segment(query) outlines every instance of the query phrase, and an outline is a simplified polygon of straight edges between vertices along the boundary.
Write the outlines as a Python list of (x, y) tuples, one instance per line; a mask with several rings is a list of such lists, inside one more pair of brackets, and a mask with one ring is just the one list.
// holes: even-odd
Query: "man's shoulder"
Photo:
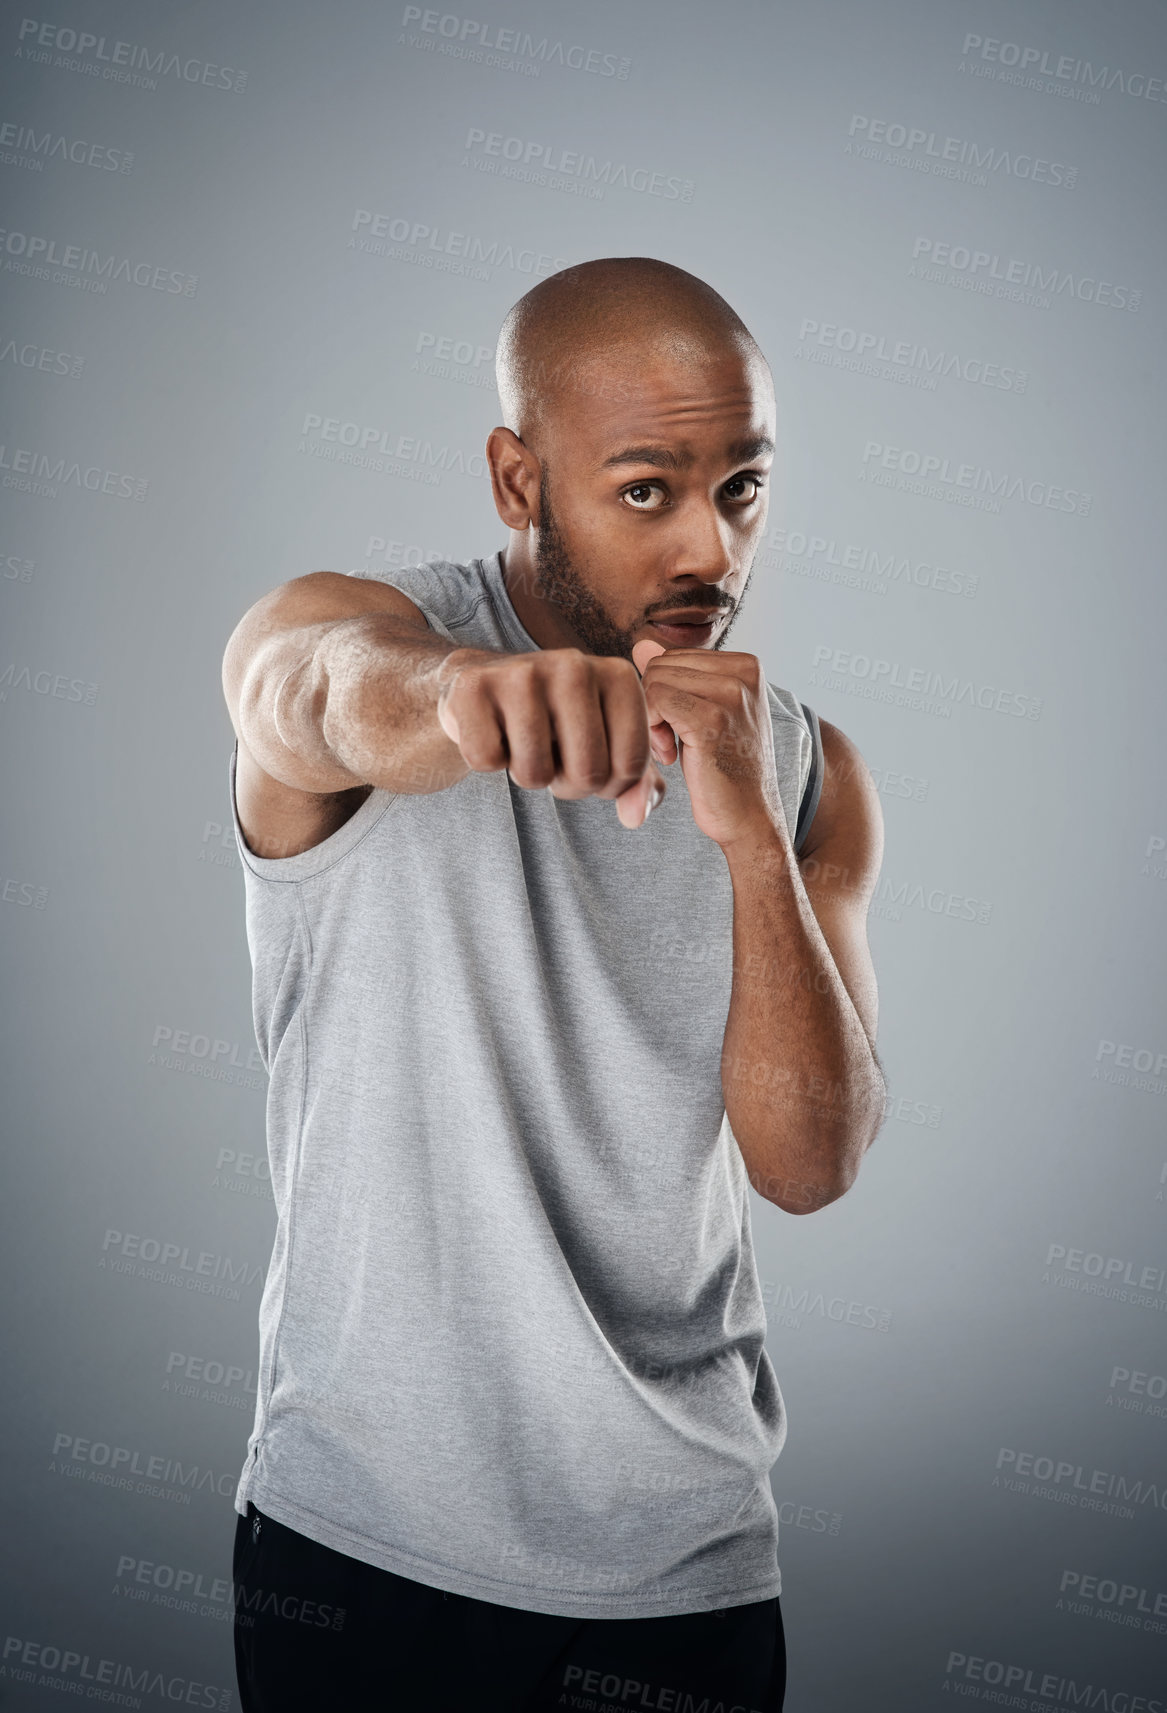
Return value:
[(817, 720), (821, 739), (822, 776), (813, 831), (806, 854), (827, 839), (841, 835), (866, 851), (883, 850), (883, 817), (878, 788), (858, 746), (840, 727), (820, 716)]
[(409, 597), (437, 630), (445, 632), (466, 622), (482, 602), (489, 597), (488, 570), (490, 554), (463, 562), (438, 556), (399, 564), (375, 561), (347, 572), (350, 577), (368, 579), (393, 586)]

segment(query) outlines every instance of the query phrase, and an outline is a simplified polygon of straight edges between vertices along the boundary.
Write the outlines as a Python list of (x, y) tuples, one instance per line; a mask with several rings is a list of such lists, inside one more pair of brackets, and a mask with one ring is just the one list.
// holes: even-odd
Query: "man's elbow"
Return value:
[(787, 1176), (751, 1174), (750, 1181), (760, 1196), (787, 1213), (801, 1215), (817, 1212), (839, 1200), (851, 1190), (857, 1180), (863, 1157), (883, 1122), (883, 1108), (881, 1103), (878, 1115), (872, 1114), (868, 1123), (856, 1133), (858, 1137), (829, 1171), (818, 1171), (813, 1182)]
[(819, 1211), (844, 1196), (854, 1183), (858, 1166), (853, 1170), (836, 1174), (828, 1181), (807, 1182), (787, 1177), (777, 1178), (771, 1175), (751, 1174), (750, 1182), (761, 1198), (789, 1214), (803, 1215)]
[(804, 1215), (817, 1212), (839, 1200), (849, 1191), (855, 1180), (857, 1171), (844, 1179), (840, 1179), (828, 1185), (803, 1185), (803, 1193), (793, 1199), (774, 1196), (768, 1198), (786, 1213)]

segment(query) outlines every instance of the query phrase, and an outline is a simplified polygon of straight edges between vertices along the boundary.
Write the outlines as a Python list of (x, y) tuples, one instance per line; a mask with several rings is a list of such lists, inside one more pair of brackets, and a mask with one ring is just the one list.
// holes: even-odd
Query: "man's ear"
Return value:
[(493, 497), (499, 517), (508, 527), (519, 532), (539, 525), (539, 496), (541, 468), (538, 458), (509, 428), (498, 426), (491, 431), (486, 444), (486, 455), (490, 470)]

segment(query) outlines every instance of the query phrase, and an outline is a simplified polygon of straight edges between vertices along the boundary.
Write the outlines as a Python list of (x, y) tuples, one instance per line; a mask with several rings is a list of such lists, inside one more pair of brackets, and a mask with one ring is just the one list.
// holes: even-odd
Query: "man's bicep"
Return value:
[(878, 879), (883, 853), (883, 818), (876, 787), (857, 747), (841, 730), (819, 716), (823, 742), (824, 776), (821, 797), (799, 861), (799, 870), (818, 923), (843, 982), (874, 1048), (878, 1007), (877, 982), (867, 937), (867, 913)]

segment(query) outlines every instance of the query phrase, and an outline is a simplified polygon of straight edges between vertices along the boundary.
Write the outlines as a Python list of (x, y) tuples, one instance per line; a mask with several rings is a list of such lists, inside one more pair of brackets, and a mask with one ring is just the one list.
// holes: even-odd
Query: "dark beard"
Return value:
[[(540, 475), (540, 520), (535, 553), (534, 593), (554, 606), (577, 637), (583, 650), (596, 655), (621, 657), (631, 661), (637, 626), (627, 630), (615, 624), (607, 610), (597, 599), (574, 567), (556, 523), (550, 500), (547, 474), (545, 466)], [(713, 645), (715, 651), (724, 646), (753, 573), (752, 565), (745, 587), (732, 616), (719, 633)]]

